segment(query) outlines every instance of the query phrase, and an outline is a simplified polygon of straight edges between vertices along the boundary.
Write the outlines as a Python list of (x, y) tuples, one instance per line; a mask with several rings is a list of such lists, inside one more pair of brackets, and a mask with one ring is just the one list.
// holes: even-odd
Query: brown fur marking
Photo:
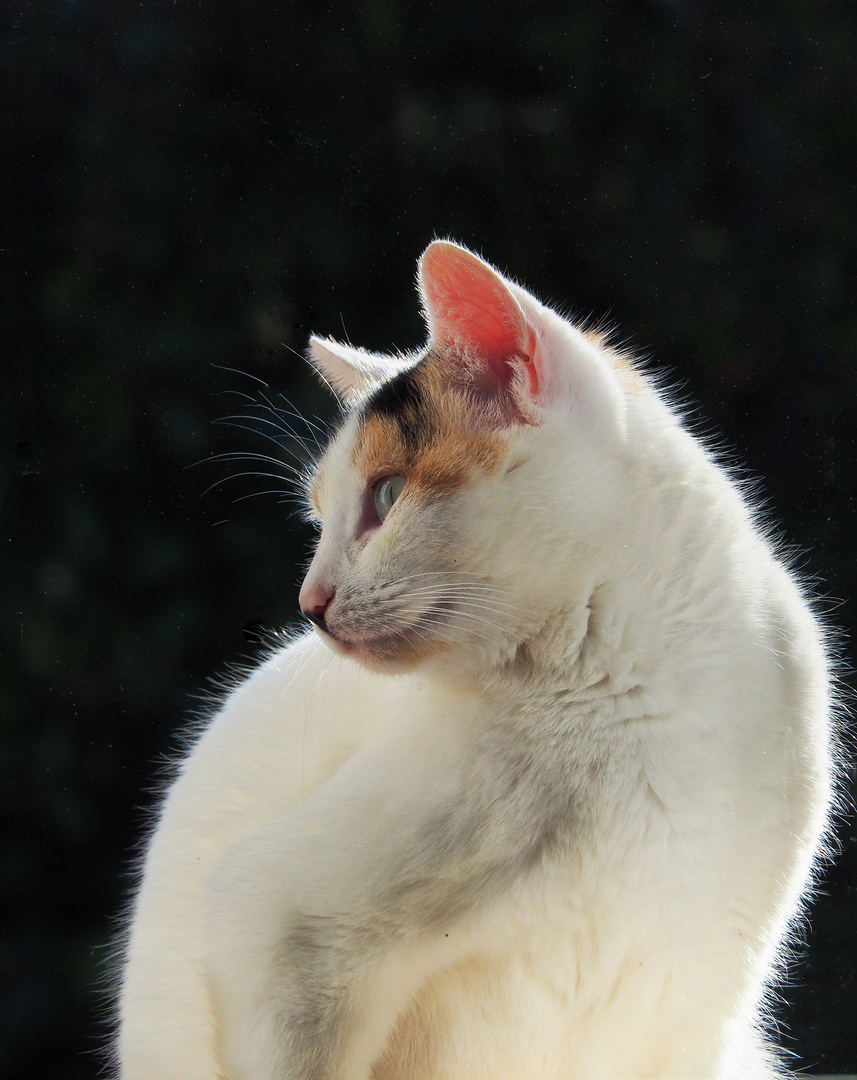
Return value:
[(368, 485), (384, 476), (399, 473), (408, 476), (408, 490), (412, 496), (428, 500), (440, 494), (449, 494), (463, 487), (473, 472), (491, 473), (499, 468), (507, 449), (506, 442), (498, 432), (474, 422), (474, 405), (468, 401), (464, 391), (451, 385), (436, 358), (429, 357), (414, 374), (421, 394), (422, 408), (419, 443), (413, 447), (407, 446), (396, 417), (370, 411), (355, 441), (354, 462)]
[(483, 994), (486, 982), (492, 976), (488, 965), (478, 957), (469, 957), (429, 979), (399, 1019), (390, 1035), (385, 1051), (372, 1069), (371, 1080), (431, 1080), (441, 1075), (438, 1069), (438, 1060), (442, 1045), (450, 1024), (448, 986), (472, 999)]

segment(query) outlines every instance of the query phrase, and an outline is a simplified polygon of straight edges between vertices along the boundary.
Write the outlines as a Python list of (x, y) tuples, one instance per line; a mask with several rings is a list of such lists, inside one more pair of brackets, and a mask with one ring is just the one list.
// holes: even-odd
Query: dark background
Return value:
[[(845, 633), (854, 624), (855, 571), (855, 125), (857, 16), (839, 1), (508, 3), (367, 0), (363, 4), (59, 0), (9, 5), (1, 40), (3, 143), (0, 154), (3, 377), (0, 383), (0, 506), (2, 565), (0, 832), (0, 1071), (4, 1076), (76, 1079), (97, 1075), (99, 982), (114, 918), (128, 892), (129, 852), (140, 834), (153, 779), (210, 675), (256, 651), (259, 629), (292, 623), (308, 532), (277, 493), (234, 501), (285, 484), (278, 478), (229, 476), (265, 465), (207, 460), (229, 451), (278, 451), (257, 435), (212, 423), (246, 406), (239, 394), (282, 394), (310, 418), (334, 412), (300, 357), (310, 329), (378, 349), (415, 346), (423, 336), (412, 282), (416, 258), (433, 235), (456, 237), (572, 313), (608, 317), (699, 406), (700, 426), (737, 450), (823, 597)], [(810, 1073), (857, 1072), (857, 835), (852, 821), (841, 828), (843, 851), (812, 911), (809, 957), (795, 967), (779, 1016), (786, 1041)]]

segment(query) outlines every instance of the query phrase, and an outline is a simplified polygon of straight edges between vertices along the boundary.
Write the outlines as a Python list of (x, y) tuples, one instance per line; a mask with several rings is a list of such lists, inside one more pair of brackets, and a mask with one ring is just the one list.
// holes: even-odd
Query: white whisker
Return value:
[[(232, 474), (212, 483), (202, 494), (207, 494), (218, 487), (233, 480), (249, 477), (256, 477), (281, 480), (288, 483), (288, 478), (274, 473), (248, 470)], [(277, 489), (276, 494), (284, 494), (287, 492), (283, 489)]]
[[(225, 425), (257, 435), (292, 453), (289, 443), (297, 443), (304, 452), (307, 458), (314, 459), (316, 451), (311, 450), (304, 440), (289, 427), (268, 418), (249, 415), (236, 414), (218, 418), (214, 423)], [(279, 433), (279, 437), (268, 432), (260, 430), (252, 424), (264, 424), (275, 429)]]

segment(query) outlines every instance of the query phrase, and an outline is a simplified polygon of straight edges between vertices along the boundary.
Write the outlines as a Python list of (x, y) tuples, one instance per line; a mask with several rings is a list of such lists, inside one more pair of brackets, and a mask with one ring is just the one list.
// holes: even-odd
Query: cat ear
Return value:
[(351, 397), (361, 394), (375, 384), (387, 380), (404, 366), (393, 357), (376, 354), (338, 342), (331, 338), (323, 339), (311, 335), (309, 343), (309, 359), (322, 378), (341, 401), (348, 401)]
[(504, 389), (514, 379), (515, 369), (510, 362), (519, 361), (527, 372), (529, 393), (533, 396), (538, 392), (540, 382), (536, 357), (536, 339), (512, 285), (483, 260), (463, 247), (447, 241), (433, 241), (424, 252), (419, 263), (418, 283), (430, 337), (430, 344), (471, 365), (475, 362), (496, 386)]

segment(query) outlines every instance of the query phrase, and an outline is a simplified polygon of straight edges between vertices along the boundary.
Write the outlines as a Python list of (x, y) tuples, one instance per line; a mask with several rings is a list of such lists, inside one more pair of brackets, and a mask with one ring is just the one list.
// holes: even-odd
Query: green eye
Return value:
[(374, 506), (379, 519), (383, 522), (406, 484), (406, 477), (402, 475), (393, 475), (382, 478), (375, 484), (373, 494)]

